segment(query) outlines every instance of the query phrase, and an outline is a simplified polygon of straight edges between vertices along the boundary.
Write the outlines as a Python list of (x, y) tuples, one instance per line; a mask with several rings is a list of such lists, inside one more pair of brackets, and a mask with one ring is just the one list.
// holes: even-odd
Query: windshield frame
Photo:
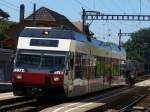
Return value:
[[(64, 56), (63, 62), (62, 66), (63, 65), (62, 69), (64, 70), (66, 61), (67, 52), (57, 52), (51, 51), (53, 52), (47, 51), (41, 51), (43, 52), (39, 51), (38, 52), (36, 51), (32, 51), (34, 50), (28, 51), (24, 50), (21, 50), (17, 51), (17, 54), (15, 60), (15, 65), (14, 63), (15, 66), (13, 67), (18, 68), (30, 69), (31, 68), (17, 65), (19, 54), (34, 55), (40, 55), (41, 56), (40, 61), (39, 67), (38, 65), (36, 68), (33, 67), (32, 69), (47, 69), (41, 66), (42, 64), (42, 60), (44, 56), (48, 56), (61, 57), (62, 56), (63, 57)], [(53, 66), (55, 66), (54, 64)]]

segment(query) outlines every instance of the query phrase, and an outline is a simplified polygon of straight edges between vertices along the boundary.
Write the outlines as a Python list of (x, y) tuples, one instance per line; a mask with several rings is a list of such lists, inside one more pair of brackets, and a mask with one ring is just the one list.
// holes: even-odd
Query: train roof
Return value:
[[(121, 52), (125, 52), (124, 48), (120, 47), (119, 46), (114, 44), (101, 41), (96, 39), (92, 37), (88, 37), (85, 35), (81, 33), (76, 32), (72, 30), (68, 30), (57, 28), (41, 27), (27, 27), (21, 32), (20, 37), (30, 37), (35, 38), (33, 37), (38, 38), (48, 38), (63, 39), (70, 39), (79, 41), (88, 43), (93, 45), (99, 47), (107, 49), (111, 49), (112, 51)], [(44, 37), (43, 32), (47, 32), (49, 33), (45, 36)], [(90, 38), (90, 40), (87, 39)]]

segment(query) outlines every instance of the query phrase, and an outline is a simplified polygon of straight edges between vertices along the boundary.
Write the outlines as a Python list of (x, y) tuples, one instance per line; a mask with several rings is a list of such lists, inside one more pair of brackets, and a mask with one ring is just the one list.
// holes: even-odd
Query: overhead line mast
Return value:
[(118, 34), (119, 38), (119, 47), (121, 47), (121, 37), (124, 36), (131, 36), (133, 34), (131, 33), (122, 33), (121, 29), (120, 29)]
[(100, 12), (96, 11), (85, 11), (85, 9), (83, 9), (82, 17), (83, 16), (82, 18), (85, 19), (82, 21), (91, 20), (119, 20), (134, 21), (150, 21), (150, 15), (140, 15), (142, 14), (138, 15), (139, 14), (135, 15), (128, 14), (130, 15), (124, 14), (126, 15), (122, 14), (118, 15), (120, 14), (104, 14)]
[[(82, 15), (83, 29), (83, 33), (85, 33), (85, 29), (86, 21), (91, 20), (115, 20), (130, 21), (150, 21), (150, 15), (145, 15), (137, 14), (133, 15), (135, 14), (131, 15), (133, 14), (105, 14), (98, 11), (86, 11), (84, 8), (82, 11)], [(120, 42), (119, 43), (120, 45)]]

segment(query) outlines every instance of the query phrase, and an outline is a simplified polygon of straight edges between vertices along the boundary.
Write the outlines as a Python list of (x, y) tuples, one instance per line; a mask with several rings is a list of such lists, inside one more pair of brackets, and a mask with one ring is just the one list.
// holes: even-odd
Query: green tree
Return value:
[(127, 54), (127, 58), (130, 59), (134, 59), (143, 60), (144, 62), (145, 58), (145, 53), (150, 51), (150, 28), (145, 28), (147, 29), (140, 29), (139, 31), (132, 33), (131, 37), (126, 43), (125, 42), (123, 46), (125, 47)]
[(4, 40), (5, 39), (9, 37), (6, 35), (6, 33), (9, 29), (10, 27), (10, 23), (6, 20), (0, 20), (0, 41)]
[[(6, 19), (2, 19), (4, 20), (0, 20), (0, 47), (2, 48), (11, 49), (15, 49), (16, 47), (16, 46), (13, 42), (12, 44), (13, 41), (12, 36), (11, 38), (8, 34), (8, 33), (11, 29), (11, 27), (17, 23), (9, 21)], [(10, 41), (12, 38), (12, 42)]]

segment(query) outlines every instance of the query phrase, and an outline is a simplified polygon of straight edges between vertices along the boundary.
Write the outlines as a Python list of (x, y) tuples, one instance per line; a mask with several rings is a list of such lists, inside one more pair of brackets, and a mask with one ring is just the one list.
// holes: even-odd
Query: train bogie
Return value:
[(31, 85), (23, 84), (13, 84), (13, 91), (15, 96), (19, 96), (34, 97), (38, 97), (43, 96), (48, 97), (46, 96), (55, 97), (59, 96), (64, 97), (66, 97), (66, 94), (64, 90), (63, 86), (53, 86), (45, 84), (43, 85), (39, 85), (35, 84), (37, 85), (33, 85), (29, 84)]

